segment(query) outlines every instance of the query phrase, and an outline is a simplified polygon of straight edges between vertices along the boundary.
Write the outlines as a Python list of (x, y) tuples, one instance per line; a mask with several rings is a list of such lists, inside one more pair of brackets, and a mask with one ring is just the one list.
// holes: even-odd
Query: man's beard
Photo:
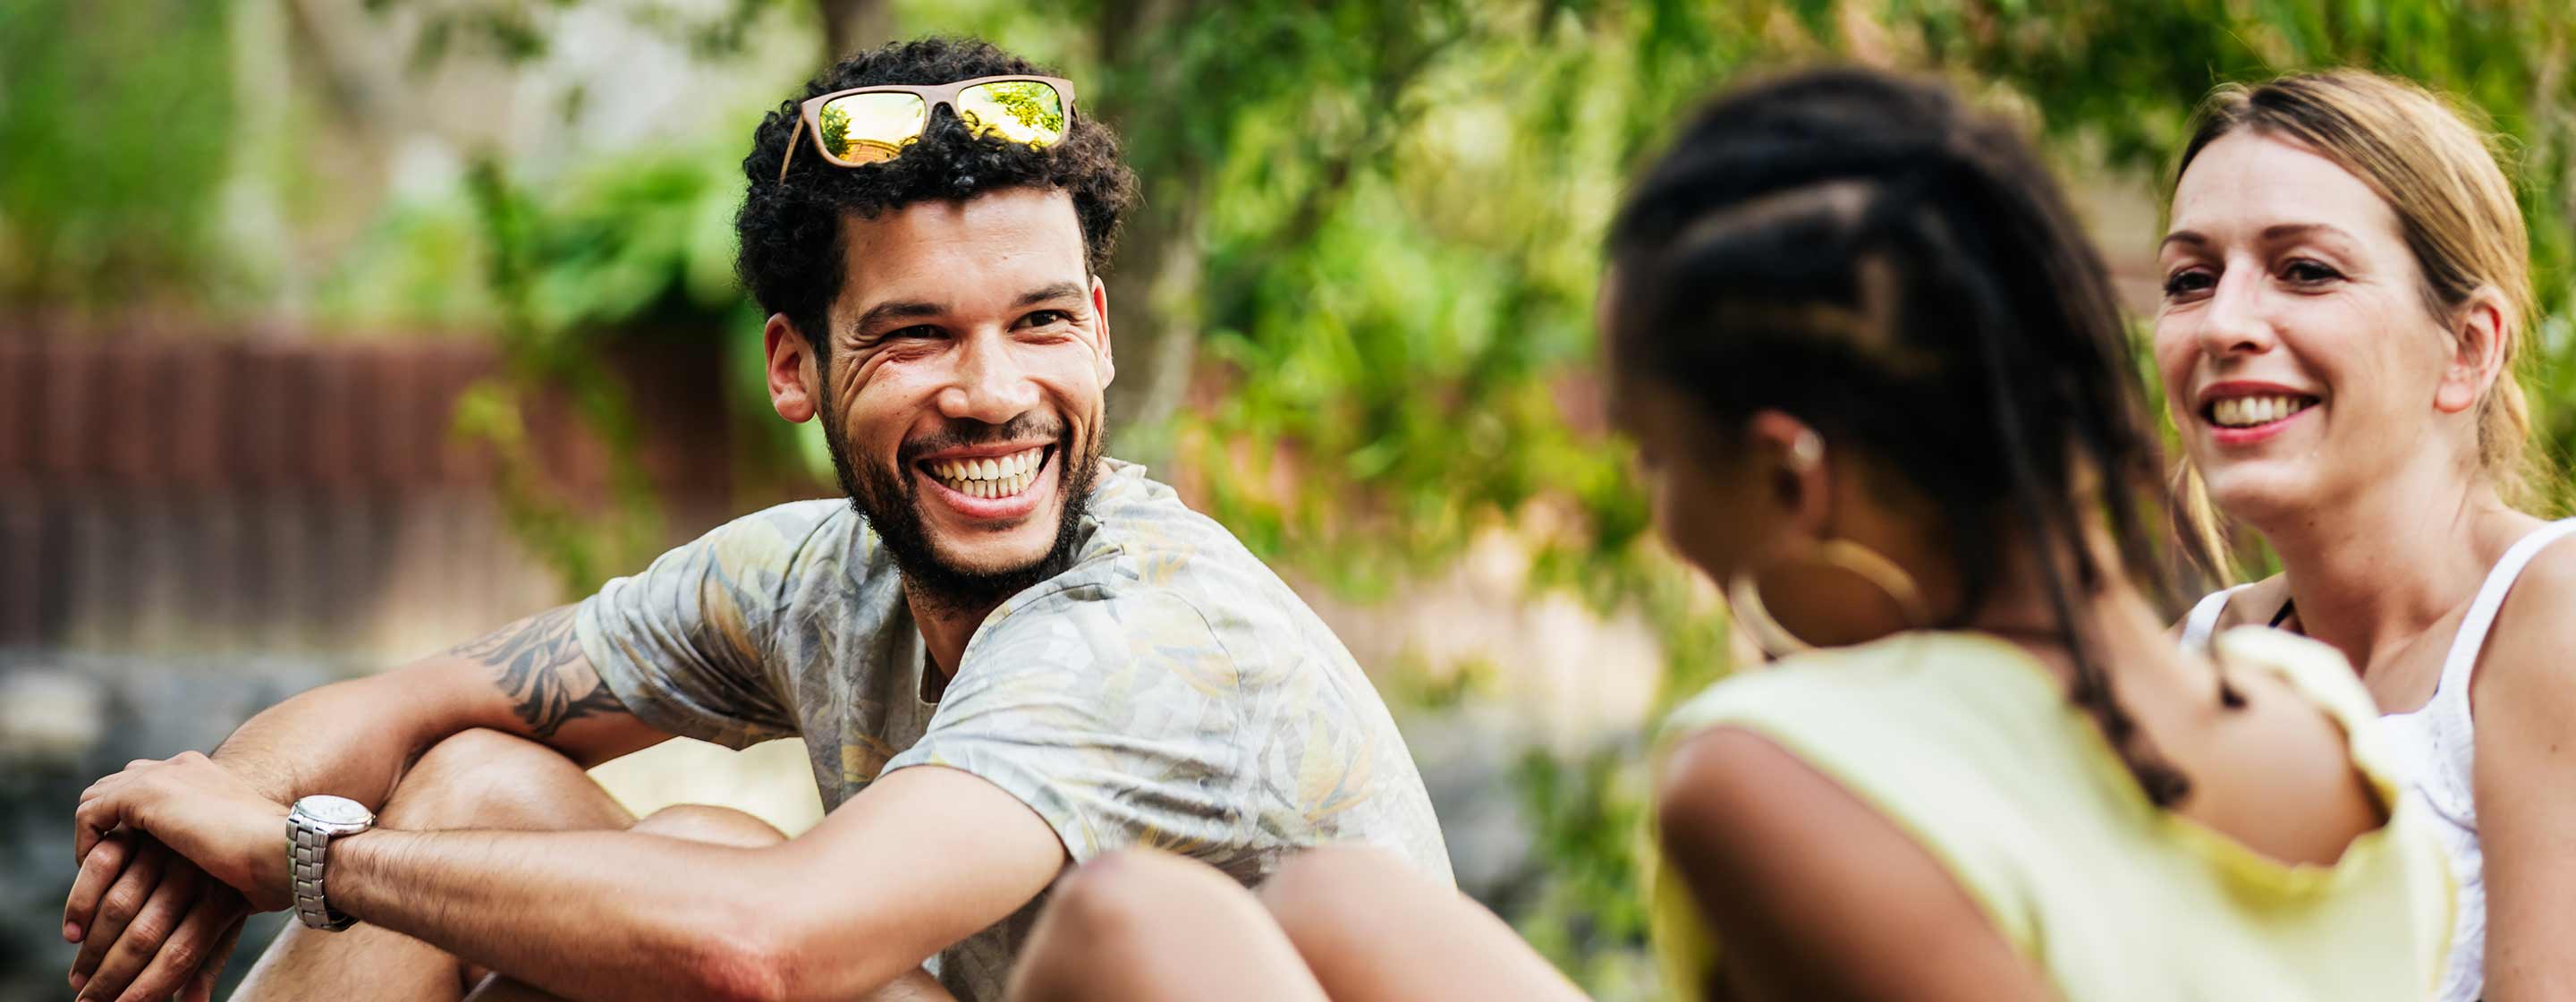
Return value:
[[(950, 430), (902, 444), (891, 471), (877, 462), (856, 463), (842, 432), (837, 407), (827, 401), (823, 409), (824, 436), (841, 488), (889, 552), (913, 599), (958, 612), (990, 609), (1012, 595), (1070, 568), (1101, 450), (1096, 438), (1084, 444), (1077, 457), (1069, 423), (1047, 428), (1045, 423), (1026, 416), (1000, 426), (971, 421), (955, 422)], [(1055, 440), (1054, 457), (1060, 466), (1058, 527), (1048, 552), (1024, 566), (994, 570), (975, 570), (956, 566), (940, 557), (924, 526), (918, 482), (911, 474), (916, 460), (925, 453), (988, 442), (1020, 440), (1049, 431)]]

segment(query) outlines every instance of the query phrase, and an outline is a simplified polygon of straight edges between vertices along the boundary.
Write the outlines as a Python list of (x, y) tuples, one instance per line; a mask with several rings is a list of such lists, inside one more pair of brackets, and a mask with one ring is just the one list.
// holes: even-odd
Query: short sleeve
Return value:
[(1243, 861), (1208, 857), (1208, 852), (1254, 852), (1243, 837), (1246, 791), (1239, 789), (1252, 751), (1238, 747), (1241, 725), (1236, 664), (1202, 615), (1182, 597), (1154, 590), (1110, 593), (1094, 586), (1075, 586), (1014, 605), (977, 637), (921, 741), (889, 763), (886, 771), (921, 765), (943, 766), (974, 774), (1002, 788), (1045, 818), (1076, 862), (1125, 846), (1149, 845), (1190, 853), (1223, 869)]
[(793, 709), (779, 694), (786, 690), (768, 673), (767, 639), (787, 594), (784, 584), (798, 561), (799, 550), (813, 540), (820, 521), (792, 504), (735, 520), (657, 558), (642, 574), (614, 579), (580, 605), (576, 619), (578, 641), (607, 686), (637, 717), (666, 732), (736, 748), (796, 733)]

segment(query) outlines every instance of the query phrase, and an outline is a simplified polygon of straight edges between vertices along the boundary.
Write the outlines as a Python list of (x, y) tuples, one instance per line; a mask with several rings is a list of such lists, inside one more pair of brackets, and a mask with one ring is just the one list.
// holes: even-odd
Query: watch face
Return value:
[(299, 799), (294, 806), (294, 811), (321, 823), (335, 825), (362, 825), (372, 822), (372, 814), (363, 805), (347, 798), (328, 795), (315, 795)]

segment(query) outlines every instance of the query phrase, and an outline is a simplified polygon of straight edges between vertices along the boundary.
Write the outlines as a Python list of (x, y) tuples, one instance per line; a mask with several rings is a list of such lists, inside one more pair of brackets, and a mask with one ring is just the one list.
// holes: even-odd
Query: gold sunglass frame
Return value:
[[(810, 98), (801, 103), (798, 124), (783, 156), (778, 180), (783, 183), (797, 148), (806, 135), (814, 136), (813, 144), (826, 162), (844, 168), (861, 167), (824, 148), (820, 117), (821, 108), (833, 101), (855, 95), (874, 93), (902, 93), (916, 95), (924, 101), (922, 130), (927, 129), (931, 112), (945, 104), (953, 114), (962, 117), (955, 100), (964, 90), (984, 84), (1007, 82), (1040, 82), (1053, 88), (1062, 100), (1066, 119), (1064, 132), (1070, 135), (1077, 117), (1076, 106), (1077, 98), (1073, 83), (1065, 78), (1024, 74), (1007, 74), (968, 79), (933, 85), (875, 85), (835, 91)], [(921, 131), (917, 131), (903, 139), (917, 138)]]

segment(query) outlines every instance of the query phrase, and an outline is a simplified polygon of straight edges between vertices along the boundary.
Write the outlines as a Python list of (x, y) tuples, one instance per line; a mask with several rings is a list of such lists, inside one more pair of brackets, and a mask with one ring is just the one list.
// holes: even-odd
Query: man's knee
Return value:
[(632, 819), (579, 766), (561, 754), (535, 742), (486, 729), (470, 729), (445, 738), (426, 751), (401, 778), (379, 817), (387, 827), (417, 830), (457, 829), (520, 830), (612, 829), (626, 826)]
[(1217, 871), (1185, 859), (1156, 851), (1129, 849), (1102, 856), (1068, 872), (1052, 886), (1047, 904), (1015, 968), (1008, 996), (1017, 1002), (1043, 1002), (1100, 997), (1102, 971), (1137, 976), (1151, 963), (1150, 951), (1158, 924), (1186, 920), (1185, 905), (1214, 891), (1239, 895), (1246, 893)]
[(1113, 951), (1150, 940), (1156, 925), (1205, 910), (1223, 910), (1251, 902), (1246, 892), (1230, 878), (1210, 866), (1159, 851), (1130, 849), (1100, 857), (1068, 873), (1053, 888), (1047, 922), (1062, 927), (1062, 934), (1083, 944), (1087, 949)]
[(735, 809), (703, 804), (681, 804), (664, 808), (638, 821), (630, 831), (678, 839), (746, 848), (758, 848), (785, 843), (789, 837), (760, 818)]
[(1335, 845), (1304, 850), (1288, 860), (1260, 886), (1259, 899), (1291, 939), (1297, 939), (1301, 930), (1333, 922), (1336, 910), (1371, 899), (1374, 893), (1407, 881), (1421, 881), (1421, 875), (1386, 851), (1361, 845)]

